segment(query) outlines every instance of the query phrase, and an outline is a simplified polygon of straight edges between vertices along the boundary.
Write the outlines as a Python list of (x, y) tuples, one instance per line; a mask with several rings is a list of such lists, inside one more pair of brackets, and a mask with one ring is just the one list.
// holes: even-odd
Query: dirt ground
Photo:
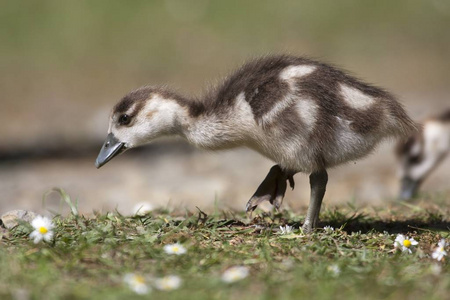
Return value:
[[(246, 149), (214, 153), (197, 150), (183, 144), (170, 142), (157, 145), (162, 151), (136, 152), (130, 151), (117, 158), (98, 170), (94, 166), (95, 156), (75, 159), (25, 161), (5, 164), (0, 169), (0, 188), (1, 192), (0, 212), (16, 209), (25, 209), (42, 213), (49, 210), (65, 213), (69, 210), (66, 206), (60, 207), (58, 194), (51, 194), (43, 205), (42, 196), (53, 187), (63, 188), (72, 198), (78, 201), (79, 210), (84, 213), (89, 213), (94, 210), (106, 212), (116, 209), (125, 214), (130, 214), (138, 203), (146, 202), (156, 207), (160, 206), (211, 209), (216, 205), (221, 208), (244, 209), (246, 202), (254, 192), (273, 164), (258, 154)], [(392, 145), (386, 143), (366, 159), (330, 170), (328, 187), (324, 202), (327, 205), (350, 202), (358, 206), (371, 205), (381, 206), (394, 199), (398, 191), (398, 180), (396, 176), (395, 160), (392, 150)], [(287, 190), (284, 204), (294, 208), (304, 207), (308, 204), (309, 190), (308, 175), (298, 173), (295, 177), (296, 185), (293, 191)], [(450, 160), (447, 160), (426, 182), (423, 187), (424, 191), (448, 191), (448, 179), (450, 175)]]

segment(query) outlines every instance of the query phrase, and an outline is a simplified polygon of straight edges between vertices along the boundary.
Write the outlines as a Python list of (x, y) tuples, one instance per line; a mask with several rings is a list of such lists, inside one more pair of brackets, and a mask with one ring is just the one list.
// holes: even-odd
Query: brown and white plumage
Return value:
[(396, 148), (396, 152), (399, 162), (401, 182), (400, 199), (407, 200), (412, 198), (417, 192), (420, 186), (428, 176), (444, 159), (448, 154), (450, 150), (450, 109), (437, 115), (430, 117), (423, 121), (421, 129), (410, 136), (407, 141), (398, 143)]
[(200, 99), (189, 99), (162, 88), (143, 87), (128, 94), (114, 107), (110, 120), (109, 135), (114, 137), (114, 143), (123, 145), (115, 152), (107, 145), (105, 152), (101, 152), (96, 165), (100, 166), (125, 149), (142, 145), (160, 136), (175, 134), (179, 135), (198, 147), (215, 150), (243, 146), (251, 148), (277, 163), (249, 202), (247, 209), (252, 211), (260, 201), (267, 200), (279, 207), (283, 198), (287, 179), (293, 185), (292, 176), (298, 172), (311, 173), (311, 184), (320, 188), (312, 188), (312, 197), (321, 199), (312, 200), (312, 212), (308, 214), (304, 229), (308, 231), (316, 225), (321, 202), (327, 181), (326, 169), (365, 156), (384, 138), (407, 136), (416, 129), (414, 124), (391, 94), (381, 89), (365, 83), (329, 65), (305, 58), (289, 56), (269, 56), (249, 62), (223, 81), (223, 83)]

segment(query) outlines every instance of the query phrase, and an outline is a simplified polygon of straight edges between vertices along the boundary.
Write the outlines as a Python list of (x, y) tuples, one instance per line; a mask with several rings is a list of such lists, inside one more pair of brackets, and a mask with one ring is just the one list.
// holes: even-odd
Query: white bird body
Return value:
[[(325, 179), (327, 168), (358, 159), (368, 154), (384, 138), (405, 136), (415, 130), (414, 124), (393, 96), (383, 90), (364, 83), (331, 66), (308, 59), (289, 56), (271, 56), (249, 62), (229, 77), (217, 88), (200, 99), (188, 99), (165, 89), (150, 87), (143, 87), (128, 94), (114, 107), (110, 121), (109, 136), (122, 146), (111, 155), (103, 157), (99, 155), (97, 166), (101, 165), (123, 150), (147, 143), (159, 136), (177, 134), (196, 146), (206, 149), (215, 150), (244, 146), (255, 150), (278, 164), (278, 169), (272, 171), (257, 191), (267, 190), (272, 195), (263, 199), (273, 202), (276, 194), (282, 199), (287, 179), (293, 185), (292, 175), (298, 172), (319, 173)], [(262, 201), (260, 196), (256, 202)]]

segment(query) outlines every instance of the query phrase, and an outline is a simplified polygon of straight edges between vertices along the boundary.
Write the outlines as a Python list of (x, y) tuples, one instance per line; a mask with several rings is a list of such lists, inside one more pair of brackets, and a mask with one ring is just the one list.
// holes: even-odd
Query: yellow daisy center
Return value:
[(411, 242), (409, 240), (405, 239), (403, 242), (403, 245), (407, 248), (409, 248), (411, 246)]
[(174, 246), (172, 250), (174, 251), (172, 252), (179, 252), (179, 247), (175, 246)]
[(139, 284), (143, 284), (145, 283), (145, 279), (141, 276), (135, 276), (135, 279), (134, 277), (135, 282)]
[(45, 227), (39, 227), (39, 229), (38, 229), (41, 234), (46, 234), (48, 231), (49, 230)]

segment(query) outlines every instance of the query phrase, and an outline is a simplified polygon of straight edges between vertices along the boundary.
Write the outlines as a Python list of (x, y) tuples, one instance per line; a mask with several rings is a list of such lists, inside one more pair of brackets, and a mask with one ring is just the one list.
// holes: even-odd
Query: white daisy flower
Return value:
[(443, 239), (442, 238), (438, 244), (438, 247), (436, 248), (432, 254), (432, 258), (437, 260), (440, 261), (445, 257), (443, 256), (447, 256), (447, 252), (444, 249), (446, 245), (446, 241)]
[(404, 235), (400, 234), (398, 234), (395, 240), (394, 245), (395, 247), (400, 249), (404, 252), (412, 253), (412, 250), (414, 246), (418, 245), (418, 242), (416, 241), (412, 238), (405, 237)]
[(438, 276), (441, 274), (442, 270), (442, 266), (440, 264), (436, 263), (435, 263), (431, 265), (430, 270), (433, 275)]
[(280, 227), (280, 233), (284, 235), (291, 234), (293, 231), (293, 227), (288, 225), (284, 226), (285, 227), (281, 226)]
[(247, 267), (243, 266), (235, 266), (226, 270), (222, 275), (222, 281), (226, 282), (227, 283), (232, 283), (243, 279), (247, 277), (249, 273), (249, 269)]
[(169, 275), (155, 280), (155, 286), (158, 290), (167, 291), (178, 289), (181, 285), (182, 281), (181, 278), (175, 275)]
[(323, 228), (325, 232), (330, 233), (334, 231), (334, 228), (330, 226), (326, 226)]
[(142, 216), (152, 211), (153, 211), (154, 207), (151, 203), (145, 202), (139, 202), (141, 203), (137, 203), (133, 208), (133, 211), (134, 215)]
[(136, 293), (141, 295), (149, 293), (151, 290), (146, 283), (146, 281), (144, 277), (131, 273), (129, 273), (124, 276), (124, 282), (128, 285), (130, 289)]
[(341, 270), (338, 265), (334, 264), (329, 266), (328, 265), (327, 270), (331, 273), (332, 273), (333, 276), (337, 277), (341, 272)]
[(47, 241), (48, 242), (52, 240), (54, 234), (52, 230), (54, 227), (54, 225), (50, 219), (46, 217), (38, 216), (32, 220), (31, 224), (34, 229), (34, 231), (30, 234), (30, 238), (33, 239), (34, 243), (36, 244), (43, 240)]
[(177, 243), (173, 244), (165, 245), (164, 248), (165, 253), (169, 254), (173, 254), (180, 255), (184, 254), (187, 252), (186, 248), (181, 245), (182, 244)]

